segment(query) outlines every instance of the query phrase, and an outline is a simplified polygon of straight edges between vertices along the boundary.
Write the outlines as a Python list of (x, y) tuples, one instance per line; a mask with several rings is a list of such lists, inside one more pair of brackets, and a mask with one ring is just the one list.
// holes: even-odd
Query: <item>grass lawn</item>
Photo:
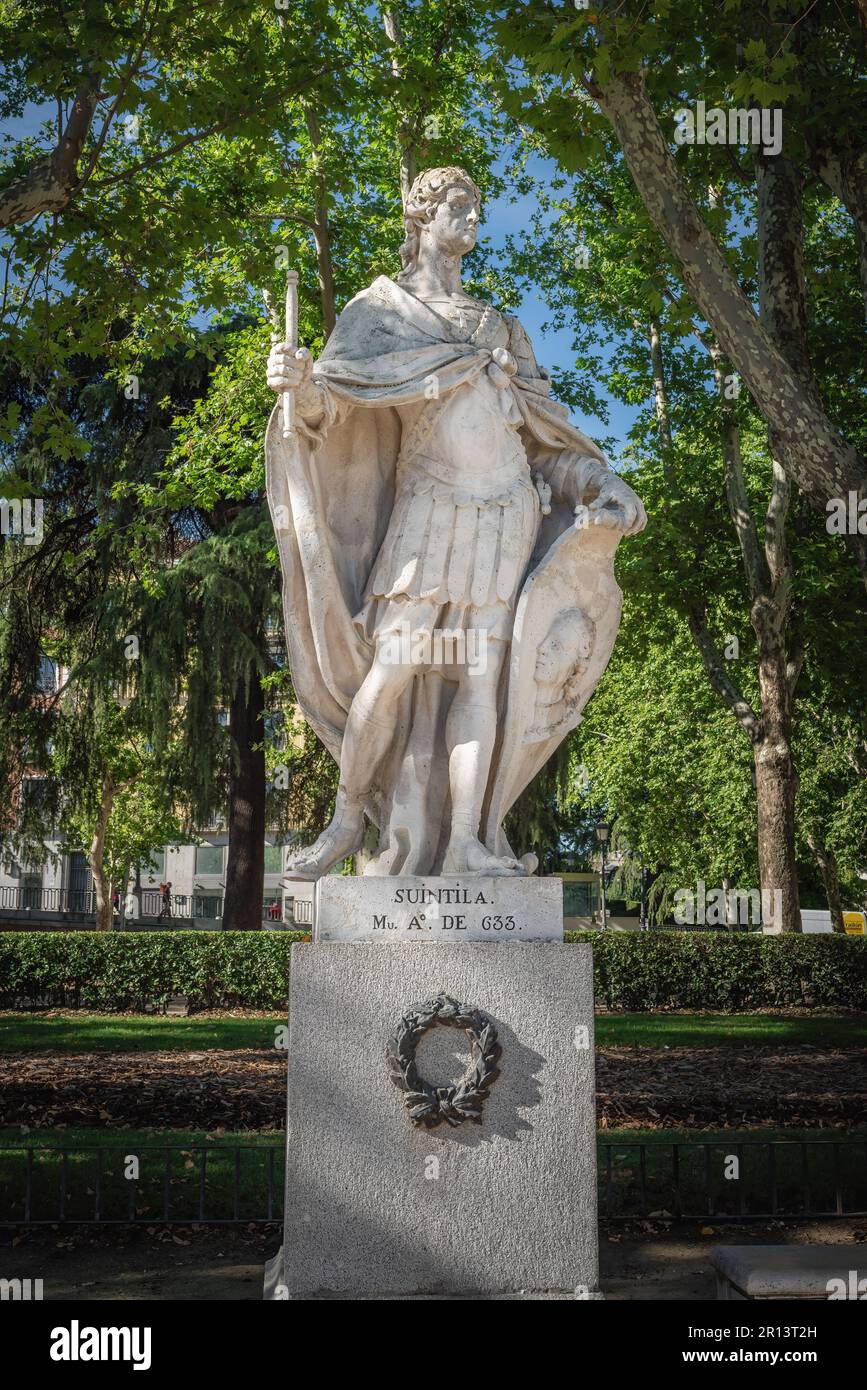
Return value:
[(789, 1017), (765, 1014), (697, 1015), (630, 1013), (632, 1014), (598, 1014), (594, 1025), (597, 1045), (688, 1046), (704, 1047), (734, 1045), (810, 1044), (817, 1047), (862, 1047), (867, 1045), (867, 1015)]
[[(93, 1219), (98, 1193), (101, 1218), (159, 1224), (168, 1218), (189, 1224), (203, 1218), (253, 1220), (282, 1214), (283, 1135), (278, 1133), (211, 1134), (172, 1130), (112, 1130), (73, 1127), (22, 1133), (20, 1128), (0, 1129), (0, 1222), (23, 1220), (27, 1174), (27, 1145), (34, 1148), (30, 1172), (32, 1217), (46, 1221), (58, 1220), (62, 1209), (67, 1219)], [(802, 1213), (805, 1177), (813, 1212), (834, 1212), (838, 1188), (846, 1213), (867, 1211), (867, 1128), (846, 1133), (826, 1130), (768, 1128), (747, 1131), (607, 1130), (598, 1133), (599, 1215), (668, 1217), (679, 1214), (702, 1221), (727, 1216), (768, 1214), (774, 1202), (781, 1216)], [(138, 1177), (134, 1182), (124, 1173), (130, 1156), (138, 1158)], [(791, 1141), (772, 1157), (763, 1140)], [(734, 1155), (741, 1167), (736, 1181), (725, 1175)], [(801, 1148), (804, 1140), (824, 1140), (818, 1148)], [(61, 1147), (71, 1151), (64, 1166), (60, 1153)], [(640, 1143), (648, 1145), (642, 1159)]]
[[(274, 1046), (274, 1029), (286, 1022), (281, 1014), (268, 1017), (169, 1017), (157, 1015), (92, 1015), (77, 1013), (46, 1015), (19, 1013), (0, 1013), (0, 1052), (45, 1051), (69, 1053), (91, 1051), (118, 1052), (167, 1050), (268, 1049)], [(867, 1045), (867, 1016), (791, 1017), (762, 1014), (736, 1015), (633, 1014), (600, 1014), (596, 1020), (596, 1040), (599, 1045), (686, 1046), (764, 1045), (808, 1043), (818, 1047), (862, 1047)]]
[(180, 1017), (156, 1015), (91, 1015), (75, 1012), (47, 1017), (17, 1012), (0, 1014), (0, 1052), (132, 1052), (170, 1050), (193, 1051), (212, 1049), (269, 1049), (274, 1047), (276, 1027), (286, 1024), (285, 1018), (276, 1014), (272, 1017)]

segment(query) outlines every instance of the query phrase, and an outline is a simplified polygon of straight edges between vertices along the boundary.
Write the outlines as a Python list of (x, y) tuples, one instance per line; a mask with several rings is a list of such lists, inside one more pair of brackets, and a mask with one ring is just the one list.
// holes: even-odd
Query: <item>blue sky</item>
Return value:
[[(529, 293), (521, 302), (518, 314), (532, 341), (537, 360), (550, 373), (555, 374), (574, 365), (570, 331), (550, 328), (543, 332), (543, 326), (552, 314), (538, 294)], [(517, 237), (527, 228), (536, 210), (536, 204), (531, 196), (508, 194), (485, 202), (480, 240), (495, 250), (504, 246), (508, 235)], [(628, 431), (639, 413), (638, 408), (623, 405), (601, 390), (608, 402), (610, 414), (607, 425), (596, 416), (578, 417), (572, 412), (573, 419), (585, 432), (596, 438), (613, 437), (618, 441), (614, 453), (615, 458), (625, 442)], [(0, 134), (18, 139), (36, 133), (44, 120), (54, 118), (54, 111), (47, 106), (30, 105), (21, 117), (7, 119), (0, 124)], [(538, 155), (531, 158), (528, 168), (536, 178), (543, 180), (554, 172), (555, 164)], [(499, 172), (504, 174), (514, 159), (514, 150), (505, 150)]]
[[(549, 327), (543, 332), (543, 326), (551, 317), (551, 311), (538, 294), (530, 293), (522, 301), (517, 315), (532, 341), (536, 357), (540, 364), (552, 374), (575, 367), (570, 330)], [(535, 200), (530, 196), (508, 194), (486, 202), (483, 207), (480, 241), (495, 249), (504, 246), (509, 236), (518, 237), (527, 229), (536, 210)], [(593, 438), (614, 437), (617, 441), (615, 457), (625, 443), (628, 431), (640, 413), (640, 407), (624, 405), (600, 388), (599, 393), (609, 402), (609, 424), (592, 415), (580, 418), (572, 410), (572, 419)], [(534, 177), (543, 180), (553, 174), (554, 164), (535, 155), (528, 166)], [(504, 166), (512, 161), (509, 155), (502, 160)]]

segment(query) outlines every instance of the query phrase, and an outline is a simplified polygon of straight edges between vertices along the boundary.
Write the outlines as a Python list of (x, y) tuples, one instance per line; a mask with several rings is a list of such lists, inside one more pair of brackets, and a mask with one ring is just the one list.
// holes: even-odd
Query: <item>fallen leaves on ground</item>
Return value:
[(646, 1127), (688, 1128), (796, 1125), (805, 1127), (862, 1123), (867, 1119), (867, 1053), (862, 1049), (824, 1049), (803, 1045), (696, 1048), (606, 1047), (597, 1050), (597, 1113), (601, 1128)]
[[(59, 1125), (201, 1129), (211, 1132), (284, 1129), (286, 1100), (286, 1053), (276, 1050), (66, 1054), (61, 1056), (0, 1054), (0, 1124), (38, 1129)], [(819, 1049), (808, 1045), (746, 1046), (726, 1048), (659, 1048), (626, 1046), (597, 1048), (597, 1116), (601, 1128), (689, 1128), (797, 1125), (806, 1127), (863, 1123), (867, 1115), (867, 1054), (861, 1049)]]
[(45, 1128), (58, 1125), (169, 1128), (219, 1130), (283, 1130), (285, 1123), (286, 1095), (286, 1053), (276, 1051), (215, 1051), (208, 1052), (86, 1053), (57, 1056), (0, 1054), (0, 1124)]

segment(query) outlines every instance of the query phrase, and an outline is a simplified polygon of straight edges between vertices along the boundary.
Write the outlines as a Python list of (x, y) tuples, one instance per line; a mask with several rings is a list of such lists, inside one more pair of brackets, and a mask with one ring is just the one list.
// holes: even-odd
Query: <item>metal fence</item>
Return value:
[(58, 912), (78, 914), (95, 914), (95, 891), (91, 888), (73, 888), (69, 889), (2, 886), (0, 890), (0, 909), (23, 912)]
[[(30, 913), (46, 912), (67, 913), (78, 915), (94, 915), (96, 911), (96, 899), (94, 889), (69, 889), (2, 886), (0, 890), (0, 910)], [(133, 915), (158, 919), (162, 916), (182, 919), (201, 918), (214, 920), (222, 917), (223, 897), (218, 894), (172, 895), (170, 912), (163, 913), (163, 904), (159, 889), (141, 889), (139, 906)]]
[(56, 1147), (0, 1145), (0, 1225), (159, 1224), (260, 1225), (281, 1219), (283, 1206), (283, 1146), (258, 1144), (140, 1145), (130, 1141), (123, 1145), (75, 1145)]
[(142, 889), (141, 894), (140, 916), (158, 918), (204, 919), (213, 920), (222, 917), (223, 907), (222, 895), (194, 895), (172, 894), (169, 908), (164, 911), (159, 889)]
[[(137, 1145), (131, 1138), (126, 1144), (49, 1146), (15, 1144), (0, 1146), (0, 1225), (156, 1224), (261, 1225), (282, 1220), (284, 1145), (279, 1143)], [(857, 1217), (867, 1214), (867, 1140), (842, 1138), (823, 1140), (784, 1140), (640, 1142), (598, 1140), (598, 1194), (600, 1219), (613, 1222), (647, 1219), (728, 1221)], [(732, 1159), (737, 1159), (738, 1175), (732, 1176)]]
[[(19, 928), (37, 926), (41, 929), (92, 930), (96, 917), (95, 895), (92, 889), (43, 889), (0, 886), (0, 917), (5, 912), (8, 918), (0, 927)], [(178, 929), (193, 927), (221, 927), (223, 914), (223, 895), (197, 893), (192, 895), (172, 894), (170, 908), (164, 909), (159, 889), (143, 889), (135, 909), (122, 918), (116, 910), (113, 914), (114, 927), (127, 930)], [(299, 898), (295, 900), (294, 920), (283, 921), (280, 904), (264, 903), (262, 910), (262, 925), (278, 929), (282, 927), (309, 926), (312, 921), (312, 903)]]
[(602, 1219), (627, 1220), (639, 1218), (706, 1219), (721, 1221), (850, 1217), (867, 1214), (867, 1139), (778, 1140), (738, 1140), (733, 1136), (731, 1140), (635, 1143), (599, 1141), (599, 1211)]

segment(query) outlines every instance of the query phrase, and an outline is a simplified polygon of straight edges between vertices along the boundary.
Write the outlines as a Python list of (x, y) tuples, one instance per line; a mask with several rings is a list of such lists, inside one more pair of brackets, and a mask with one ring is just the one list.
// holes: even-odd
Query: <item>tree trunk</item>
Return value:
[[(761, 600), (753, 607), (753, 626), (757, 636), (761, 701), (761, 734), (753, 746), (756, 775), (759, 879), (763, 897), (763, 931), (794, 932), (801, 930), (795, 843), (795, 800), (798, 782), (792, 755), (790, 694), (784, 638), (776, 605), (765, 606)], [(764, 920), (771, 913), (773, 922)]]
[(136, 921), (140, 921), (142, 914), (142, 897), (141, 868), (138, 862), (135, 867), (135, 875), (133, 891), (134, 899), (134, 917)]
[(650, 351), (657, 422), (661, 446), (666, 452), (672, 449), (673, 443), (667, 394), (660, 322), (655, 316), (650, 319), (648, 335)]
[[(398, 128), (398, 145), (400, 164), (399, 171), (402, 202), (405, 208), (410, 190), (418, 172), (414, 136), (405, 121), (400, 121)], [(394, 11), (384, 8), (382, 14), (385, 32), (393, 47), (393, 52), (391, 66), (393, 75), (400, 83), (403, 79), (401, 56), (404, 41), (398, 14)]]
[(230, 726), (231, 763), (228, 820), (228, 850), (222, 928), (234, 930), (255, 930), (261, 928), (264, 886), (264, 851), (266, 786), (263, 719), (264, 699), (259, 672), (250, 670), (248, 682), (240, 681), (230, 705)]
[(112, 920), (111, 888), (104, 869), (104, 848), (106, 833), (114, 799), (115, 790), (111, 772), (106, 770), (103, 777), (100, 806), (88, 856), (88, 861), (94, 884), (96, 912), (96, 930), (111, 930)]
[(808, 348), (803, 239), (802, 176), (792, 160), (782, 154), (775, 157), (758, 150), (755, 159), (757, 193), (758, 291), (760, 322), (797, 377), (812, 401), (821, 408)]
[(838, 867), (834, 853), (819, 841), (818, 837), (810, 835), (806, 838), (821, 873), (829, 910), (831, 915), (833, 931), (837, 933), (845, 933)]
[[(798, 782), (791, 751), (791, 702), (800, 664), (787, 660), (786, 629), (791, 597), (791, 575), (786, 538), (786, 518), (790, 503), (791, 440), (769, 423), (769, 447), (772, 455), (773, 487), (765, 524), (765, 553), (770, 583), (768, 599), (754, 605), (753, 625), (758, 641), (764, 741), (755, 751), (758, 787), (760, 761), (768, 764), (763, 780), (770, 779), (768, 815), (772, 822), (781, 817), (776, 859), (759, 857), (762, 874), (781, 873), (782, 915), (779, 927), (784, 931), (801, 931), (795, 850), (795, 804)], [(756, 154), (759, 305), (760, 322), (800, 382), (807, 398), (822, 409), (809, 352), (805, 290), (801, 172), (788, 157), (780, 155), (779, 162), (761, 151)]]
[(119, 905), (119, 926), (124, 927), (126, 922), (126, 914), (129, 882), (132, 866), (131, 859), (126, 859), (123, 865), (119, 887), (120, 902)]
[(756, 636), (760, 701), (758, 714), (735, 686), (708, 631), (702, 606), (693, 601), (688, 612), (691, 633), (702, 655), (711, 684), (731, 710), (752, 744), (756, 772), (757, 840), (760, 886), (764, 895), (765, 930), (801, 931), (795, 848), (795, 800), (798, 783), (791, 750), (791, 698), (799, 666), (787, 658), (786, 643), (790, 582), (785, 528), (791, 486), (779, 465), (772, 461), (772, 489), (765, 520), (765, 547), (761, 547), (743, 476), (739, 429), (734, 404), (725, 397), (722, 356), (715, 344), (710, 346), (720, 410), (721, 440), (728, 506), (738, 538), (751, 598), (750, 620)]
[(854, 153), (843, 152), (839, 155), (828, 147), (815, 147), (810, 152), (810, 165), (847, 209), (853, 221), (858, 242), (859, 272), (865, 309), (867, 314), (867, 153), (860, 152)]
[(801, 931), (801, 925), (793, 830), (794, 814), (794, 779), (789, 748), (783, 743), (775, 744), (770, 738), (755, 747), (758, 837), (759, 876), (762, 895), (763, 932), (770, 934)]
[(314, 188), (314, 213), (313, 228), (317, 259), (317, 267), (323, 323), (326, 339), (331, 335), (336, 322), (336, 306), (329, 222), (327, 207), (325, 179), (322, 172), (320, 151), (321, 135), (318, 117), (312, 108), (306, 105), (303, 109), (313, 156)]
[(723, 349), (747, 385), (760, 411), (780, 442), (789, 473), (821, 512), (830, 498), (846, 497), (850, 490), (867, 499), (867, 463), (850, 442), (844, 440), (760, 322), (737, 281), (721, 249), (700, 214), (670, 152), (640, 74), (623, 73), (593, 92), (613, 127), (647, 211), (681, 267), (684, 282), (705, 320), (711, 325)]

